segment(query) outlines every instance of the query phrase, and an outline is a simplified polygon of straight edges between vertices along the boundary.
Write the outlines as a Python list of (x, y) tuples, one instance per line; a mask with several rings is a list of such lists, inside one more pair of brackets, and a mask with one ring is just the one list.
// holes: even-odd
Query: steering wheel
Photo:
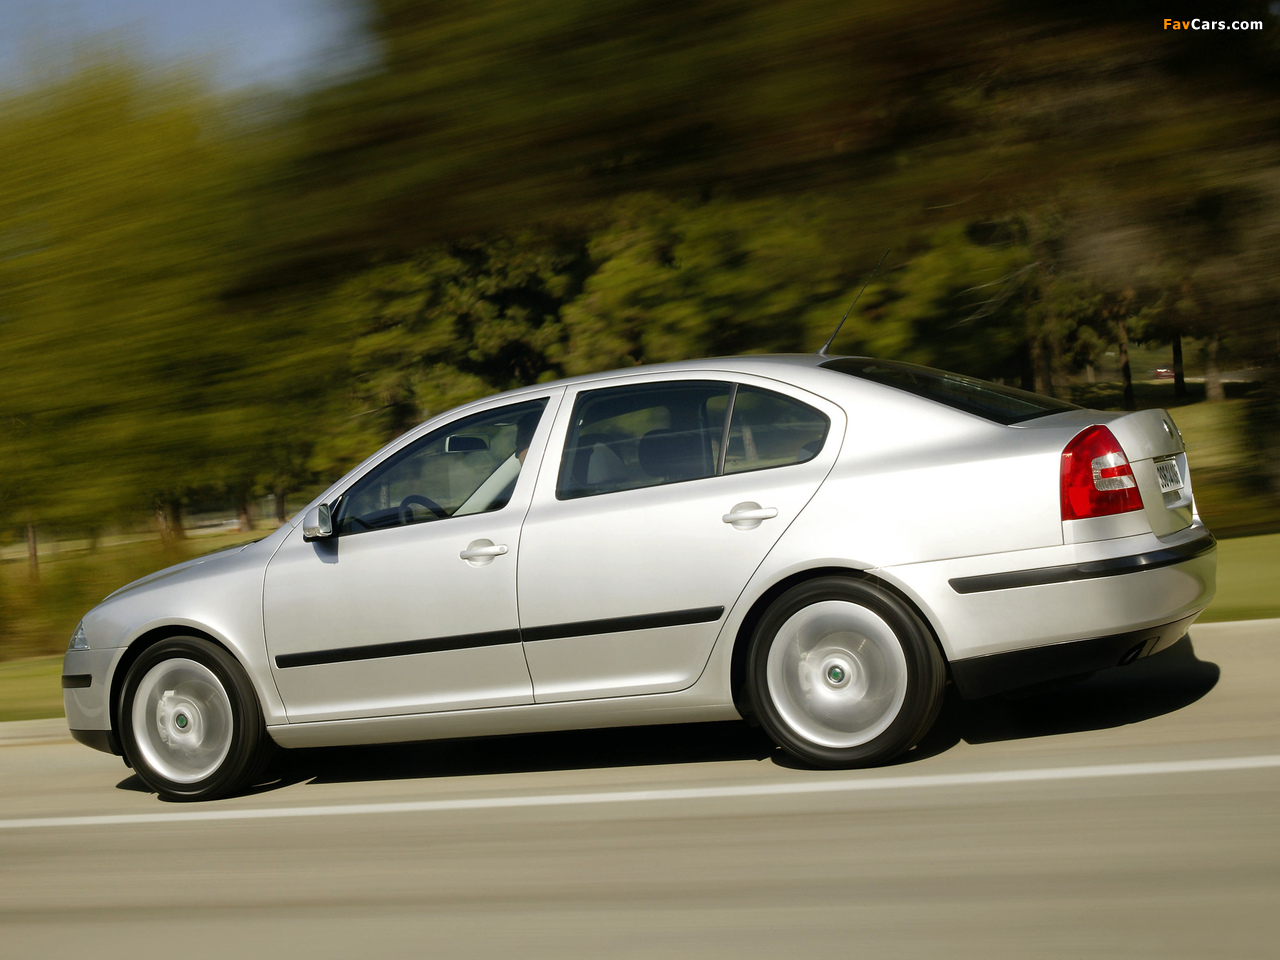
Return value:
[(447, 518), (446, 512), (434, 501), (424, 496), (411, 494), (401, 500), (398, 509), (401, 524), (406, 525), (418, 522), (418, 519), (409, 507), (413, 504), (421, 505), (431, 512), (437, 520)]

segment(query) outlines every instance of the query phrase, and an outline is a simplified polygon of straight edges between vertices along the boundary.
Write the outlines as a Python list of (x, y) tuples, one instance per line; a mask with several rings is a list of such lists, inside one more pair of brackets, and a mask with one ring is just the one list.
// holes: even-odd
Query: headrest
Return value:
[(659, 429), (648, 432), (639, 440), (638, 457), (641, 468), (648, 476), (672, 480), (690, 479), (707, 474), (699, 436), (696, 431), (675, 431), (667, 429)]

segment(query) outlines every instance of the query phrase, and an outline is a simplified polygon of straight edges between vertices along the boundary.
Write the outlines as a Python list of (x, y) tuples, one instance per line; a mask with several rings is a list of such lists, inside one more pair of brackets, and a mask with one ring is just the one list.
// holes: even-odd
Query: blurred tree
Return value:
[(234, 104), (217, 100), (187, 76), (153, 75), (126, 63), (99, 61), (79, 72), (0, 102), (0, 155), (6, 160), (6, 186), (0, 204), (0, 422), (22, 425), (2, 442), (19, 449), (0, 463), (0, 483), (18, 491), (1, 509), (48, 524), (92, 529), (156, 508), (164, 529), (181, 537), (181, 509), (186, 492), (200, 486), (242, 484), (256, 458), (240, 456), (258, 445), (276, 410), (262, 401), (261, 356), (282, 346), (279, 331), (257, 323), (254, 314), (230, 306), (223, 296), (243, 267), (243, 249), (252, 223), (247, 184), (263, 163), (264, 143), (234, 117)]
[[(721, 0), (695, 6), (655, 0), (448, 3), (372, 0), (367, 21), (381, 57), (365, 74), (313, 91), (299, 103), (212, 94), (196, 81), (106, 61), (0, 100), (0, 145), (7, 185), (0, 197), (0, 508), (12, 530), (98, 528), (105, 520), (161, 514), (177, 536), (183, 508), (218, 495), (240, 503), (268, 490), (282, 512), (291, 491), (344, 468), (397, 431), (462, 399), (565, 373), (712, 353), (813, 349), (824, 340), (886, 245), (895, 249), (834, 348), (906, 357), (1056, 392), (1071, 362), (1089, 368), (1106, 343), (1191, 336), (1267, 369), (1280, 369), (1274, 322), (1280, 225), (1276, 31), (1162, 36), (1156, 7), (1053, 3)], [(1205, 1), (1204, 17), (1275, 20), (1255, 3)], [(1280, 465), (1280, 430), (1260, 402), (1255, 435)]]
[(372, 267), (339, 286), (323, 308), (325, 324), (332, 324), (349, 346), (344, 351), (343, 401), (329, 413), (340, 425), (316, 450), (314, 464), (328, 475), (346, 468), (381, 444), (428, 417), (480, 396), (559, 376), (565, 335), (560, 309), (578, 293), (587, 267), (583, 240), (526, 234), (513, 238), (464, 241), (420, 251), (417, 256)]
[(859, 324), (851, 330), (858, 351), (962, 371), (993, 379), (1016, 379), (1029, 358), (1027, 320), (1028, 292), (1035, 289), (1036, 267), (1019, 224), (1004, 222), (947, 226), (933, 235), (926, 246), (891, 268), (884, 278), (873, 281), (859, 307)]
[(294, 264), (342, 262), (462, 235), (523, 228), (638, 192), (659, 192), (680, 200), (700, 199), (727, 189), (738, 195), (810, 193), (898, 173), (902, 190), (862, 201), (889, 220), (907, 213), (896, 201), (909, 191), (913, 208), (940, 188), (947, 200), (994, 174), (994, 167), (937, 144), (950, 140), (964, 146), (984, 97), (975, 89), (990, 58), (1005, 55), (987, 17), (999, 3), (883, 0), (853, 4), (835, 0), (720, 0), (676, 5), (666, 0), (526, 0), (481, 0), (463, 5), (417, 0), (374, 0), (365, 9), (382, 61), (365, 75), (316, 93), (306, 106), (303, 155), (285, 171), (299, 198), (276, 217), (279, 258)]
[(593, 270), (580, 295), (563, 311), (569, 336), (562, 362), (565, 372), (581, 373), (621, 366), (712, 355), (813, 350), (824, 341), (843, 311), (842, 301), (854, 276), (839, 241), (845, 237), (843, 217), (833, 215), (826, 197), (729, 202), (675, 203), (642, 193), (617, 201), (607, 224), (593, 234), (589, 249)]

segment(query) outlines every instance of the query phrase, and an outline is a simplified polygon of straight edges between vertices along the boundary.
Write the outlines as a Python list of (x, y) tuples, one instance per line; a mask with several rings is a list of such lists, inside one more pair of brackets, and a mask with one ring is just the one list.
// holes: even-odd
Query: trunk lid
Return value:
[(1176, 425), (1166, 411), (1157, 409), (1117, 415), (1106, 424), (1116, 437), (1128, 458), (1143, 501), (1145, 513), (1156, 536), (1165, 536), (1189, 527), (1193, 521), (1193, 503), (1191, 483), (1183, 439)]

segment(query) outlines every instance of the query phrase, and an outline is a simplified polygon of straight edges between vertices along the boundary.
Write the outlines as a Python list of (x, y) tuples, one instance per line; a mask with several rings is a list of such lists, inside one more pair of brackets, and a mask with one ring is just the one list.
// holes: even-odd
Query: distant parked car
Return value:
[(811, 355), (702, 360), (617, 371), (514, 390), (437, 416), (386, 446), (324, 492), (300, 516), (259, 542), (171, 567), (119, 590), (87, 614), (71, 640), (62, 677), (68, 722), (78, 741), (122, 756), (151, 788), (168, 799), (204, 799), (236, 791), (257, 776), (272, 743), (289, 748), (754, 716), (782, 749), (809, 765), (844, 768), (885, 762), (917, 744), (936, 719), (948, 681), (970, 698), (1131, 662), (1177, 642), (1214, 595), (1215, 541), (1196, 514), (1182, 438), (1164, 411), (1099, 412), (971, 378), (902, 363)]
[(1163, 380), (1174, 379), (1175, 375), (1173, 369), (1169, 367), (1156, 367), (1153, 373), (1154, 379)]

